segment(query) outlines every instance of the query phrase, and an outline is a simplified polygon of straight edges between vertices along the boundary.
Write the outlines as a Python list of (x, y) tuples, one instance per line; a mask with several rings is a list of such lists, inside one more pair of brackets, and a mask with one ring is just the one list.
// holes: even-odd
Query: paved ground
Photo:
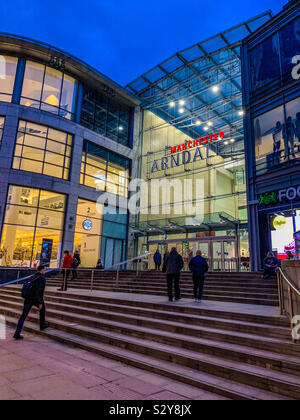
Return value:
[(193, 387), (116, 362), (87, 352), (50, 341), (40, 337), (24, 334), (27, 339), (23, 342), (16, 342), (12, 339), (13, 331), (7, 327), (7, 340), (0, 340), (0, 400), (151, 400), (209, 400), (220, 399), (216, 395), (205, 392)]
[[(85, 296), (102, 297), (121, 299), (132, 301), (145, 302), (161, 303), (174, 306), (181, 306), (205, 309), (218, 311), (222, 311), (245, 314), (263, 316), (277, 317), (280, 315), (280, 311), (278, 307), (237, 303), (228, 302), (210, 301), (203, 300), (200, 304), (191, 299), (183, 299), (179, 302), (170, 303), (166, 297), (154, 295), (133, 294), (117, 292), (95, 291), (90, 292), (90, 291), (79, 289), (69, 289), (67, 293)], [(57, 291), (57, 288), (47, 286), (47, 290), (52, 291)]]

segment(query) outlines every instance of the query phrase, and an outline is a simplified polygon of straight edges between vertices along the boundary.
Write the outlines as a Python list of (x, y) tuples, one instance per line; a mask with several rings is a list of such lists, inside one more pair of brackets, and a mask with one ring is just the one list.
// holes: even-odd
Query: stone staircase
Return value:
[[(57, 292), (53, 287), (46, 291), (47, 317), (52, 327), (42, 334), (38, 330), (38, 312), (34, 308), (25, 325), (26, 331), (43, 335), (51, 339), (155, 373), (199, 388), (224, 398), (242, 400), (300, 399), (300, 346), (292, 343), (289, 321), (285, 318), (278, 316), (275, 308), (218, 302), (205, 302), (200, 306), (190, 301), (185, 300), (175, 304), (166, 303), (165, 299), (158, 296), (131, 295), (122, 293), (76, 291), (65, 293)], [(0, 314), (5, 315), (8, 326), (15, 326), (23, 305), (19, 286), (0, 287)]]
[[(274, 306), (278, 306), (278, 289), (276, 280), (263, 280), (261, 273), (227, 273), (210, 273), (207, 278), (204, 299), (214, 301), (255, 304)], [(95, 271), (95, 275), (93, 283), (93, 290), (123, 292), (128, 293), (166, 296), (166, 278), (165, 274), (155, 271), (151, 271), (141, 272), (137, 278), (135, 271), (120, 271), (119, 280), (118, 285), (116, 281), (116, 272), (99, 272)], [(69, 288), (81, 289), (86, 290), (91, 288), (91, 272), (78, 272), (78, 279), (74, 280), (69, 280)], [(191, 273), (182, 273), (181, 278), (181, 289), (183, 298), (193, 298), (193, 285)], [(62, 282), (62, 276), (58, 273), (56, 276), (48, 280), (48, 285), (56, 287), (60, 287)]]

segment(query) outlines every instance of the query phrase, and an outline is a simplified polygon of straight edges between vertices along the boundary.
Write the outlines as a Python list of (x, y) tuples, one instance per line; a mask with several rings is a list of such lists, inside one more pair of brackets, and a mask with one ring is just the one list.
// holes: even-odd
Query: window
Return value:
[(69, 178), (69, 173), (72, 145), (72, 137), (70, 134), (40, 125), (24, 121), (20, 121), (17, 136), (13, 165), (13, 169), (33, 172), (68, 180)]
[(10, 266), (31, 267), (36, 266), (41, 263), (55, 268), (59, 266), (60, 257), (60, 252), (62, 244), (62, 240), (66, 199), (65, 195), (42, 190), (24, 187), (10, 186), (7, 198), (0, 250), (0, 260), (1, 266)]
[(0, 117), (0, 147), (2, 143), (2, 140), (4, 126), (5, 119), (4, 117)]
[(5, 102), (11, 102), (14, 86), (16, 72), (18, 60), (17, 58), (0, 55), (0, 101)]
[(96, 267), (97, 261), (99, 260), (101, 253), (102, 234), (103, 216), (103, 206), (83, 199), (78, 199), (77, 213), (75, 234), (74, 241), (74, 251), (80, 252), (81, 264), (84, 267)]
[(258, 117), (254, 121), (256, 164), (257, 174), (265, 173), (282, 165), (288, 166), (299, 160), (300, 156), (300, 114), (299, 110), (300, 104), (300, 97), (293, 101), (272, 110)]
[(81, 120), (82, 125), (99, 133), (118, 143), (128, 146), (130, 137), (130, 115), (131, 111), (129, 107), (120, 104), (104, 95), (101, 95), (90, 89), (84, 88), (82, 107)]
[(86, 141), (85, 143), (82, 159), (81, 174), (81, 184), (103, 191), (106, 191), (118, 195), (128, 197), (129, 171), (129, 160), (99, 147)]
[(21, 104), (26, 106), (44, 110), (68, 119), (73, 119), (75, 110), (76, 91), (77, 83), (73, 78), (53, 68), (37, 63), (31, 61), (27, 61), (26, 66), (21, 99)]

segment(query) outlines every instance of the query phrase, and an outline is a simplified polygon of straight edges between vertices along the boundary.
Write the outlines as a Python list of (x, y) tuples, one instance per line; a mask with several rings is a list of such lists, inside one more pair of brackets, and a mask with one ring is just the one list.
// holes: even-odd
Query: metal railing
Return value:
[[(80, 273), (91, 273), (90, 291), (92, 292), (94, 288), (95, 274), (100, 273), (111, 271), (116, 271), (116, 282), (115, 287), (117, 287), (119, 283), (120, 271), (124, 265), (124, 269), (128, 264), (136, 262), (136, 276), (138, 277), (140, 269), (139, 264), (143, 259), (147, 258), (154, 253), (147, 253), (119, 263), (107, 268), (103, 269), (99, 269), (95, 268), (94, 269), (86, 268), (58, 268), (48, 269), (46, 272), (46, 277), (54, 273), (62, 274), (62, 285), (61, 289), (63, 290), (67, 289), (69, 277), (73, 272)], [(1, 284), (0, 280), (0, 287), (4, 287), (10, 285), (21, 283), (32, 276), (36, 271), (36, 269), (25, 268), (23, 269), (15, 268), (11, 268), (3, 268), (3, 270), (9, 272), (16, 273), (16, 278), (10, 281), (5, 281)], [(25, 277), (21, 277), (23, 271), (30, 272), (30, 274)]]
[[(280, 307), (281, 315), (288, 316), (291, 324), (291, 329), (294, 330), (295, 326), (294, 320), (296, 316), (300, 316), (300, 291), (294, 283), (286, 276), (281, 268), (277, 268), (277, 274), (278, 286)], [(300, 338), (296, 338), (293, 334), (293, 341), (298, 342)]]

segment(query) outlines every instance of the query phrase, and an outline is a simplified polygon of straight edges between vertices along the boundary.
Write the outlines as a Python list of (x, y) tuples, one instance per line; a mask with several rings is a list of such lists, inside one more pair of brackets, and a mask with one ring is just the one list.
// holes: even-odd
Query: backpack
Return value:
[(35, 291), (35, 287), (36, 287), (39, 276), (35, 275), (34, 275), (27, 279), (23, 285), (23, 287), (21, 293), (23, 299), (28, 299), (32, 297)]

